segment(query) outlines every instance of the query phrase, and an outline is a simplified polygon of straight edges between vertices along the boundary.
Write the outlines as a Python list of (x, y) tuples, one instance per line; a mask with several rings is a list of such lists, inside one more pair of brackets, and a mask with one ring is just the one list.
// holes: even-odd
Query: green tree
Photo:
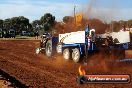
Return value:
[(25, 16), (21, 16), (17, 17), (14, 17), (10, 19), (10, 27), (16, 29), (16, 33), (19, 34), (22, 32), (20, 31), (30, 31), (31, 27), (29, 30), (29, 24), (30, 26), (29, 21), (29, 19), (24, 17)]
[(3, 21), (4, 20), (0, 19), (0, 28), (3, 28)]
[(10, 23), (11, 19), (9, 18), (8, 18), (4, 20), (3, 24), (3, 28), (7, 30), (11, 29), (10, 28)]
[(43, 15), (40, 20), (43, 27), (45, 31), (52, 31), (52, 27), (54, 26), (55, 20), (55, 16), (51, 15), (53, 14), (47, 13), (45, 15), (44, 13), (44, 17)]
[(19, 16), (19, 19), (21, 31), (24, 30), (24, 31), (28, 31), (29, 21), (29, 19), (22, 16)]
[(40, 30), (41, 28), (41, 24), (40, 20), (35, 20), (31, 23), (34, 30)]

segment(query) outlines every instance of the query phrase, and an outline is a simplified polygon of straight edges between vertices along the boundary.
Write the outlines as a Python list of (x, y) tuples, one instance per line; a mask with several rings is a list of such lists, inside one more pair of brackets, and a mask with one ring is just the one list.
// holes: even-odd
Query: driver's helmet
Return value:
[(50, 34), (46, 32), (43, 34), (44, 39), (45, 38), (51, 37), (50, 36)]

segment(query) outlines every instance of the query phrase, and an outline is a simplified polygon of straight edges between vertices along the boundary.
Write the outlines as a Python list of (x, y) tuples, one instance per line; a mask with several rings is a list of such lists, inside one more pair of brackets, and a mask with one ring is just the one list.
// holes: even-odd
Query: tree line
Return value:
[(0, 19), (0, 28), (7, 31), (11, 29), (14, 29), (15, 30), (17, 35), (18, 35), (23, 31), (31, 32), (42, 31), (40, 30), (44, 31), (48, 31), (51, 30), (51, 29), (54, 25), (55, 21), (55, 17), (53, 16), (51, 15), (53, 14), (47, 13), (43, 15), (40, 19), (41, 20), (35, 20), (30, 23), (28, 18), (27, 18), (23, 16), (9, 18), (5, 19), (6, 20)]
[(43, 15), (39, 20), (35, 20), (30, 23), (28, 18), (27, 18), (23, 16), (8, 18), (4, 20), (0, 19), (0, 28), (5, 30), (14, 29), (16, 30), (16, 34), (20, 34), (22, 31), (33, 32), (39, 31), (39, 33), (43, 33), (47, 31), (49, 32), (52, 31), (57, 31), (57, 33), (68, 32), (75, 31), (75, 29), (78, 30), (84, 30), (84, 28), (88, 25), (89, 25), (91, 29), (92, 28), (96, 29), (96, 32), (99, 33), (103, 33), (107, 31), (118, 31), (122, 28), (131, 28), (132, 26), (132, 20), (124, 21), (123, 20), (117, 21), (112, 21), (111, 23), (107, 23), (95, 18), (91, 19), (82, 19), (82, 23), (81, 23), (82, 25), (78, 27), (76, 27), (75, 22), (75, 21), (74, 17), (70, 16), (67, 16), (63, 17), (63, 22), (58, 22), (55, 20), (55, 16), (51, 15), (53, 14), (47, 13)]

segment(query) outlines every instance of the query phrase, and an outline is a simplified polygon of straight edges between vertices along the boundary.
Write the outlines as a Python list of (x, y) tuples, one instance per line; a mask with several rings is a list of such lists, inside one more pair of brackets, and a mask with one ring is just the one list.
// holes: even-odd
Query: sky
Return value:
[(34, 20), (38, 20), (46, 13), (50, 13), (55, 16), (57, 21), (62, 21), (63, 17), (66, 16), (72, 16), (74, 12), (74, 6), (76, 6), (76, 13), (80, 12), (83, 13), (85, 18), (98, 18), (104, 21), (108, 21), (107, 22), (114, 20), (127, 20), (132, 19), (132, 0), (0, 0), (0, 19), (4, 19), (13, 17), (18, 16), (24, 16), (30, 19), (30, 22)]

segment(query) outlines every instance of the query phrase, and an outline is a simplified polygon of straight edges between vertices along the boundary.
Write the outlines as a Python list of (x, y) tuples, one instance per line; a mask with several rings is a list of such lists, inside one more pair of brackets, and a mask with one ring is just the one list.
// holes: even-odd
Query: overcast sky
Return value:
[(92, 18), (94, 17), (99, 18), (106, 21), (117, 20), (125, 20), (132, 19), (132, 0), (0, 0), (0, 19), (4, 19), (13, 17), (18, 16), (24, 16), (30, 19), (30, 22), (36, 19), (40, 19), (40, 17), (44, 15), (44, 14), (48, 12), (49, 13), (53, 14), (56, 18), (57, 21), (61, 21), (64, 16), (73, 15), (73, 8), (75, 4), (76, 6), (76, 12), (82, 12), (84, 13), (86, 18)]

